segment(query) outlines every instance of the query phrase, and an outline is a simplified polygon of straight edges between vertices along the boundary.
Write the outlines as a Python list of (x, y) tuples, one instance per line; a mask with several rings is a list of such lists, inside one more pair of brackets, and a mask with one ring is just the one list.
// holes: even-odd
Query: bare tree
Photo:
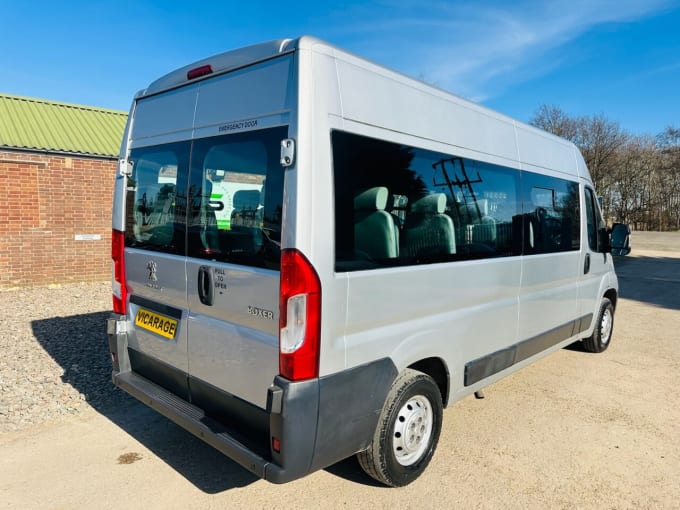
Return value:
[(530, 121), (531, 124), (555, 135), (571, 141), (576, 141), (578, 130), (576, 119), (570, 117), (561, 109), (557, 106), (553, 105), (548, 105), (542, 104), (536, 111), (533, 117)]
[(680, 129), (670, 126), (657, 136), (657, 146), (660, 159), (658, 169), (660, 176), (661, 184), (663, 191), (663, 200), (661, 204), (659, 213), (662, 225), (661, 229), (680, 229)]
[(617, 153), (624, 145), (630, 136), (623, 131), (617, 122), (611, 121), (601, 115), (590, 117), (577, 117), (578, 134), (574, 142), (579, 148), (588, 167), (596, 187), (603, 193), (608, 190), (616, 173)]
[(655, 178), (658, 165), (658, 155), (654, 139), (644, 136), (640, 137), (629, 137), (625, 146), (619, 148), (616, 166), (611, 174), (612, 182), (605, 198), (613, 219), (626, 223), (631, 223), (635, 229), (649, 229), (657, 196)]

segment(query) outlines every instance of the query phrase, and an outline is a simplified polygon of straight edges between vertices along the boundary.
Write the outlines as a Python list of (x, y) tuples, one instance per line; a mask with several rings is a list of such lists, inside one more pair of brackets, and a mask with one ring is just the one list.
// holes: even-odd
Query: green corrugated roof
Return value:
[(127, 112), (4, 94), (0, 94), (0, 148), (22, 149), (51, 152), (116, 157), (118, 154), (127, 117)]

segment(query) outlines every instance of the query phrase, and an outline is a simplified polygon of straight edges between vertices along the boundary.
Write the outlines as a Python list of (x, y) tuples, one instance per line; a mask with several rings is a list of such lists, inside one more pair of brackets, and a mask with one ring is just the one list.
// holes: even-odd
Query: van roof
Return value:
[[(382, 74), (388, 74), (398, 80), (407, 82), (419, 89), (429, 91), (434, 94), (444, 96), (460, 106), (482, 114), (505, 124), (512, 125), (518, 135), (523, 134), (536, 141), (542, 140), (538, 146), (544, 152), (550, 152), (550, 143), (555, 144), (575, 153), (574, 175), (591, 179), (578, 149), (569, 141), (459, 96), (451, 92), (421, 81), (311, 36), (302, 36), (294, 39), (289, 38), (274, 40), (236, 49), (202, 59), (171, 72), (156, 80), (136, 95), (137, 99), (179, 87), (191, 82), (198, 81), (260, 62), (300, 49), (317, 51), (345, 60), (361, 61), (363, 66)], [(190, 80), (188, 73), (209, 66), (209, 71)], [(549, 140), (548, 145), (544, 143)]]

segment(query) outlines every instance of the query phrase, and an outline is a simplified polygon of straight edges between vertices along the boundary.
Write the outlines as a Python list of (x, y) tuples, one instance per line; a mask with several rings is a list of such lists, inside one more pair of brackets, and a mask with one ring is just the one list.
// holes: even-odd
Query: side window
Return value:
[(588, 244), (591, 251), (598, 251), (598, 230), (604, 226), (604, 222), (601, 217), (599, 209), (596, 203), (596, 199), (593, 191), (589, 188), (585, 188), (586, 214), (587, 228)]
[(519, 171), (490, 164), (339, 131), (332, 131), (335, 200), (336, 271), (345, 271), (504, 256), (518, 254), (522, 227), (515, 229), (515, 217), (520, 216), (519, 185)]
[(529, 254), (551, 253), (578, 250), (580, 246), (580, 236), (579, 189), (578, 184), (574, 182), (539, 174), (523, 172), (523, 197), (524, 253)]
[(459, 248), (459, 258), (483, 258), (503, 256), (520, 255), (517, 247), (521, 229), (512, 226), (520, 211), (519, 188), (519, 171), (486, 163), (458, 157), (437, 160), (431, 165), (434, 171), (430, 188), (447, 196), (447, 202), (450, 206), (450, 214), (456, 226), (456, 238)]
[(130, 157), (133, 169), (131, 175), (127, 178), (126, 197), (126, 246), (169, 253), (184, 254), (184, 220), (186, 201), (185, 184), (187, 175), (189, 143), (179, 143), (132, 150)]
[(286, 137), (287, 130), (284, 126), (270, 129), (196, 140), (193, 145), (189, 191), (190, 202), (188, 236), (188, 256), (265, 268), (279, 269), (280, 264), (280, 251), (283, 199), (283, 169), (279, 162), (280, 141)]

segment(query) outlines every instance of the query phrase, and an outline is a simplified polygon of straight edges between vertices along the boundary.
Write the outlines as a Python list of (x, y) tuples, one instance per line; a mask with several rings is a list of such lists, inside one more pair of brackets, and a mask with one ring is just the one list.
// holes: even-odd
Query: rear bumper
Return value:
[[(392, 362), (385, 359), (328, 376), (301, 382), (292, 382), (277, 376), (269, 388), (266, 412), (269, 418), (269, 444), (250, 448), (226, 427), (216, 421), (203, 409), (132, 370), (129, 356), (124, 316), (112, 315), (107, 324), (109, 344), (113, 362), (113, 382), (120, 388), (206, 442), (254, 474), (274, 483), (288, 482), (332, 464), (368, 447), (373, 436), (384, 401), (397, 372)], [(274, 437), (280, 444), (280, 451), (274, 451), (272, 443)]]
[(226, 433), (220, 433), (213, 430), (206, 422), (207, 417), (203, 410), (191, 404), (172, 393), (131, 371), (124, 373), (113, 373), (113, 382), (120, 388), (206, 442), (250, 471), (262, 478), (266, 478), (267, 468), (272, 462), (257, 455)]

